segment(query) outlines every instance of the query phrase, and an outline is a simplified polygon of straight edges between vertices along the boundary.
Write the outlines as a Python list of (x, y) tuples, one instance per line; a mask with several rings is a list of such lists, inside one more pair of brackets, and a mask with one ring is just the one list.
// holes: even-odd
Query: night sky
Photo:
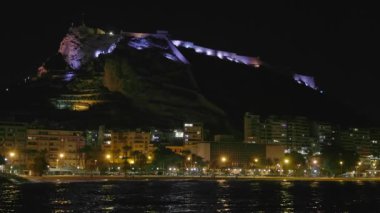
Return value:
[[(375, 5), (354, 4), (346, 3), (337, 5), (325, 4), (314, 4), (300, 5), (292, 3), (269, 4), (255, 3), (248, 5), (244, 2), (239, 5), (226, 4), (213, 7), (203, 5), (191, 6), (178, 0), (171, 5), (163, 4), (151, 5), (147, 2), (142, 5), (123, 6), (116, 2), (106, 2), (99, 5), (80, 5), (66, 2), (60, 6), (44, 5), (50, 8), (30, 9), (27, 4), (21, 8), (14, 6), (7, 8), (12, 12), (12, 16), (1, 14), (3, 52), (2, 71), (5, 75), (0, 80), (0, 85), (3, 87), (36, 71), (37, 67), (47, 58), (57, 52), (61, 40), (71, 23), (80, 24), (84, 12), (87, 26), (97, 26), (106, 30), (118, 31), (151, 32), (158, 30), (168, 30), (173, 38), (193, 41), (203, 46), (254, 56), (260, 56), (262, 60), (285, 71), (292, 71), (314, 75), (319, 85), (327, 94), (337, 98), (351, 107), (371, 118), (380, 122), (380, 105), (378, 76), (379, 68), (378, 62), (379, 54), (379, 19), (375, 16), (378, 12)], [(129, 4), (126, 0), (123, 4)]]

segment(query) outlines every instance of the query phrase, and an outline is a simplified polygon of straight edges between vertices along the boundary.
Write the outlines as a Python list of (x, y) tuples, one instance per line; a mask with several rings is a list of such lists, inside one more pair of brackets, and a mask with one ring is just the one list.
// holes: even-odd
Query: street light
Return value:
[(188, 161), (191, 161), (191, 157), (189, 155), (187, 158)]
[[(284, 159), (284, 164), (287, 165), (290, 163), (290, 160), (287, 158)], [(285, 168), (284, 166), (284, 170), (285, 172)], [(288, 173), (289, 175), (289, 170)]]
[(341, 169), (341, 175), (343, 172), (342, 171), (343, 161), (341, 161), (339, 162)]
[(111, 165), (109, 164), (111, 164), (110, 160), (111, 158), (111, 154), (106, 154), (105, 158), (106, 158), (107, 161), (108, 159), (108, 170), (110, 173), (111, 169)]
[(111, 156), (110, 154), (107, 154), (106, 157), (107, 160), (110, 160)]
[(132, 158), (129, 162), (132, 166), (135, 162)]
[(221, 162), (224, 163), (227, 161), (227, 158), (224, 156), (221, 157)]
[(362, 163), (360, 160), (357, 164), (357, 166), (355, 168), (355, 175), (358, 176), (358, 171), (357, 171), (362, 164)]
[[(135, 164), (135, 160), (133, 159), (132, 158), (129, 162), (131, 166), (133, 166)], [(134, 169), (134, 167), (132, 167), (132, 169), (133, 171)]]
[(259, 159), (258, 158), (254, 158), (254, 162), (257, 163), (258, 163)]
[(11, 163), (10, 169), (10, 173), (12, 173), (13, 165), (13, 159), (15, 156), (16, 155), (15, 152), (11, 152), (9, 153), (10, 161), (10, 165)]
[(285, 160), (284, 158), (284, 163), (287, 164), (289, 164), (290, 160), (286, 158)]
[(313, 160), (313, 164), (316, 165), (318, 164), (318, 161), (317, 160)]
[(64, 157), (64, 153), (60, 153), (59, 156), (60, 157), (56, 159), (58, 160), (56, 160), (57, 162), (57, 170), (59, 168), (59, 158), (61, 159), (65, 158)]
[(11, 158), (15, 157), (15, 153), (14, 152), (10, 152), (9, 155)]

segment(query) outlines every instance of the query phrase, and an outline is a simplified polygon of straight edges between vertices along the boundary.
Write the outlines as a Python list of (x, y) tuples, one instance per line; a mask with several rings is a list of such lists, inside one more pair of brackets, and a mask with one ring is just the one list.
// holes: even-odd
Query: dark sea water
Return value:
[(135, 181), (113, 182), (67, 183), (31, 183), (15, 185), (0, 180), (0, 212), (259, 212), (367, 212), (380, 212), (380, 183), (376, 182), (292, 182), (270, 181), (237, 181), (232, 180), (198, 181)]

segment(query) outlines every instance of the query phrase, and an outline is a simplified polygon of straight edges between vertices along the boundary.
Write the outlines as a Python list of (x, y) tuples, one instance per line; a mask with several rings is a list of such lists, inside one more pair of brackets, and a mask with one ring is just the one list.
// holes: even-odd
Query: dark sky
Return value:
[(281, 69), (314, 75), (323, 90), (364, 114), (380, 122), (380, 100), (379, 96), (380, 86), (378, 82), (379, 34), (378, 29), (380, 25), (375, 4), (353, 4), (347, 2), (339, 4), (297, 4), (289, 2), (278, 4), (273, 2), (267, 3), (243, 2), (239, 4), (232, 2), (225, 4), (209, 6), (178, 1), (168, 4), (158, 4), (152, 5), (148, 2), (137, 5), (125, 1), (126, 7), (116, 1), (89, 5), (80, 5), (66, 2), (58, 6), (46, 5), (33, 5), (38, 9), (32, 9), (27, 5), (15, 5), (5, 9), (12, 11), (11, 16), (2, 13), (2, 41), (4, 48), (3, 67), (2, 71), (5, 75), (0, 80), (2, 86), (35, 72), (37, 67), (48, 57), (58, 51), (59, 43), (72, 22), (76, 24), (81, 22), (81, 14), (85, 12), (85, 21), (87, 25), (100, 27), (106, 30), (119, 30), (141, 32), (152, 32), (156, 30), (168, 30), (173, 38), (190, 40), (202, 45), (254, 56), (259, 56), (265, 61)]

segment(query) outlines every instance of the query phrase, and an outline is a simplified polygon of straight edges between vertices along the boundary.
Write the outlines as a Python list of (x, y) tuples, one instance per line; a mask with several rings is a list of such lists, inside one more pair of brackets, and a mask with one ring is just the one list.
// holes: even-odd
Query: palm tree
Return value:
[(132, 152), (132, 156), (134, 160), (134, 162), (140, 169), (145, 166), (147, 159), (145, 155), (140, 151), (136, 151), (138, 150)]
[(124, 167), (124, 176), (128, 175), (127, 174), (127, 164), (128, 156), (131, 154), (129, 153), (132, 149), (132, 147), (128, 145), (124, 145), (122, 149), (123, 149), (123, 153)]
[(123, 146), (122, 150), (123, 148), (123, 156), (128, 157), (130, 154), (131, 149), (132, 151), (132, 147), (128, 145), (124, 145), (126, 146)]
[(33, 168), (34, 174), (39, 175), (37, 176), (42, 176), (43, 173), (48, 170), (47, 165), (48, 167), (48, 163), (46, 157), (46, 150), (44, 150), (39, 152), (38, 152), (36, 156), (34, 157), (33, 162)]
[(98, 166), (97, 160), (102, 159), (101, 156), (101, 151), (100, 147), (96, 146), (91, 146), (87, 145), (80, 149), (80, 152), (84, 162), (84, 166), (85, 168), (89, 168), (92, 175), (92, 171)]

